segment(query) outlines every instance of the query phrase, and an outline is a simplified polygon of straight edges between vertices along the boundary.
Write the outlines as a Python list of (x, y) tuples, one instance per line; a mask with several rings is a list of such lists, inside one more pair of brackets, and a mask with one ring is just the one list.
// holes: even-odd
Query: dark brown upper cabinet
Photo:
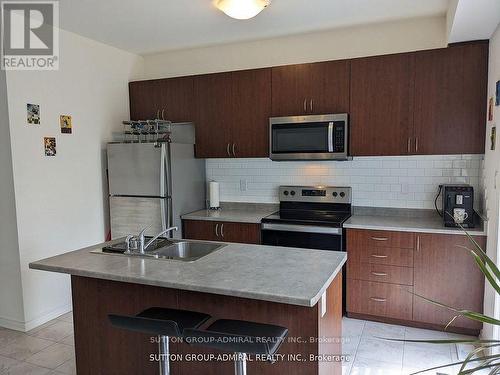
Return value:
[(232, 83), (233, 102), (232, 100), (233, 110), (231, 133), (231, 151), (233, 157), (265, 157), (269, 156), (269, 117), (271, 117), (271, 69), (256, 69), (233, 72)]
[(193, 121), (194, 117), (193, 98), (193, 77), (181, 77), (177, 78), (129, 82), (130, 108), (131, 120), (141, 120), (161, 118), (175, 122), (182, 122)]
[(349, 109), (349, 100), (350, 62), (346, 60), (284, 66), (272, 68), (272, 116), (289, 116), (314, 114), (347, 113)]
[(486, 117), (488, 54), (488, 42), (475, 42), (456, 45), (443, 49), (424, 51), (415, 53), (415, 91), (414, 114), (414, 135), (412, 153), (417, 154), (449, 154), (484, 153), (486, 121)]
[(195, 78), (196, 123), (196, 155), (203, 158), (218, 157), (264, 157), (268, 155), (269, 130), (269, 119), (271, 111), (271, 69), (257, 69), (199, 76)]
[(130, 120), (144, 120), (157, 118), (162, 107), (161, 98), (161, 80), (150, 80), (146, 81), (137, 81), (129, 83), (130, 116)]
[(133, 82), (129, 83), (131, 120), (153, 119), (158, 116), (175, 122), (194, 121), (196, 126), (196, 155), (201, 158), (224, 157), (268, 157), (269, 129), (269, 117), (337, 113), (350, 113), (350, 154), (356, 156), (414, 155), (484, 153), (486, 120), (488, 41), (480, 41), (453, 45), (448, 48), (356, 59), (304, 64), (185, 77)]
[(231, 138), (230, 134), (232, 123), (233, 108), (232, 103), (232, 72), (227, 73), (209, 74), (195, 77), (194, 86), (194, 99), (196, 110), (195, 120), (196, 138), (196, 156), (199, 158), (207, 158), (209, 157), (222, 158), (230, 156), (230, 147)]
[(412, 76), (411, 68), (413, 54), (397, 54), (357, 59), (351, 61), (350, 120), (351, 142), (351, 155), (356, 156), (403, 155), (410, 152), (410, 135), (412, 116), (410, 109), (411, 96), (410, 83)]

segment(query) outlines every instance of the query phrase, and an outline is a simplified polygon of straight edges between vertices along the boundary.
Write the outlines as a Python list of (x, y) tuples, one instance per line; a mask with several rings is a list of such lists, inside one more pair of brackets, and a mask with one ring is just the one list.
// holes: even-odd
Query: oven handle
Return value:
[(342, 235), (342, 228), (337, 228), (316, 226), (302, 225), (284, 224), (262, 223), (262, 230), (271, 230), (280, 231), (295, 232), (316, 233), (329, 234), (333, 234)]
[(333, 128), (334, 124), (333, 122), (329, 122), (328, 129), (328, 152), (333, 152)]

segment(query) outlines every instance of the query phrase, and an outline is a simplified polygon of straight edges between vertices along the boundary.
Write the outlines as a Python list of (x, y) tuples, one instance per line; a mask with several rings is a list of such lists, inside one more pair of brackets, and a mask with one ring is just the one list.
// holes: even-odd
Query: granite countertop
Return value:
[(315, 305), (340, 271), (347, 258), (346, 252), (339, 252), (231, 243), (219, 250), (193, 262), (186, 262), (171, 260), (159, 260), (135, 257), (90, 253), (119, 240), (105, 243), (30, 263), (29, 268), (86, 277), (125, 282), (238, 297), (310, 307)]
[(217, 210), (201, 210), (183, 215), (180, 217), (184, 220), (196, 220), (219, 221), (249, 223), (260, 224), (262, 219), (263, 218), (270, 215), (280, 209), (278, 204), (263, 204), (241, 203), (221, 203), (221, 209)]
[[(464, 231), (459, 228), (452, 228), (444, 227), (442, 218), (433, 210), (394, 209), (381, 209), (377, 208), (371, 209), (365, 207), (361, 208), (356, 207), (352, 216), (344, 224), (344, 228), (396, 231), (428, 233), (445, 234), (456, 234), (465, 235)], [(486, 226), (484, 221), (476, 214), (477, 218), (475, 228), (466, 229), (470, 234), (477, 235), (486, 235)]]

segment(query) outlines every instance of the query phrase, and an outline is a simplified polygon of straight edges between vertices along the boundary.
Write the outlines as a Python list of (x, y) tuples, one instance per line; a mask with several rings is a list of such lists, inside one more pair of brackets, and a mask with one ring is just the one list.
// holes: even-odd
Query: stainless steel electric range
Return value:
[[(346, 251), (345, 231), (342, 225), (351, 215), (352, 191), (350, 187), (302, 186), (283, 186), (279, 188), (280, 210), (262, 219), (262, 241), (263, 245), (281, 246), (336, 251)], [(343, 288), (343, 311), (345, 312), (346, 301), (345, 288)], [(347, 285), (345, 267), (343, 273), (343, 286)]]
[(298, 186), (283, 186), (279, 188), (280, 210), (262, 219), (262, 238), (263, 244), (268, 245), (339, 251), (345, 251), (345, 237), (342, 225), (351, 215), (352, 192), (350, 187)]

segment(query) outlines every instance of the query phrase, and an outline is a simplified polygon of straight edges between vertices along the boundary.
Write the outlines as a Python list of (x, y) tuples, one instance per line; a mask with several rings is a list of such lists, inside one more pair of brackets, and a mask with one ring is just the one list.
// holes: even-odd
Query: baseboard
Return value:
[(58, 307), (39, 317), (28, 322), (20, 321), (4, 317), (0, 317), (0, 327), (23, 332), (26, 332), (54, 319), (71, 311), (73, 306), (70, 304), (65, 304)]
[(25, 322), (12, 319), (4, 317), (0, 317), (0, 327), (4, 328), (18, 331), (25, 332)]
[(443, 325), (434, 324), (421, 322), (406, 320), (391, 318), (362, 314), (357, 313), (347, 312), (345, 316), (349, 318), (357, 319), (366, 320), (390, 324), (394, 324), (418, 328), (425, 329), (455, 333), (473, 336), (478, 336), (481, 331), (478, 329), (466, 328), (450, 326), (445, 331), (445, 326)]

